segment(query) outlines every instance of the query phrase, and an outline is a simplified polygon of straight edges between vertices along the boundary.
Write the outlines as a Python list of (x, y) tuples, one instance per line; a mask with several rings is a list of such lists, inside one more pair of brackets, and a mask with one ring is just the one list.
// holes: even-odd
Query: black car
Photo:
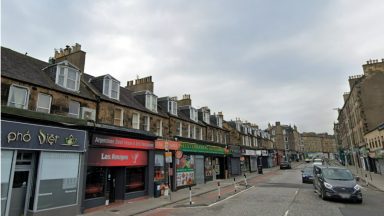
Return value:
[(352, 200), (358, 203), (362, 203), (363, 198), (362, 197), (361, 187), (357, 183), (350, 170), (342, 167), (331, 167), (319, 166), (315, 165), (313, 170), (314, 176), (313, 184), (316, 191), (323, 200), (330, 198), (335, 198)]
[(287, 161), (282, 161), (280, 164), (280, 169), (291, 169), (291, 164)]
[(309, 166), (305, 167), (301, 172), (302, 172), (302, 183), (312, 183), (313, 181), (313, 176), (314, 178), (313, 171), (313, 166)]

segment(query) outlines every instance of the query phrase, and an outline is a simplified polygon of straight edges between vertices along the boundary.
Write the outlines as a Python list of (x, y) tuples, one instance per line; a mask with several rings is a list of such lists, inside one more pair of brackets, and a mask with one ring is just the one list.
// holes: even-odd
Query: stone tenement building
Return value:
[(357, 159), (361, 157), (368, 158), (367, 144), (364, 139), (364, 135), (375, 128), (384, 121), (384, 58), (381, 61), (377, 60), (370, 60), (365, 64), (363, 66), (363, 74), (349, 77), (350, 92), (344, 93), (344, 104), (338, 111), (338, 127), (335, 127), (338, 141), (346, 156), (344, 159), (348, 160), (349, 163), (355, 162), (359, 167), (363, 167), (361, 163), (362, 162), (366, 163), (364, 167), (368, 167), (368, 159), (360, 160)]
[(311, 132), (307, 133), (302, 133), (301, 135), (301, 139), (304, 146), (304, 152), (313, 153), (321, 153), (319, 152), (326, 153), (335, 153), (336, 151), (336, 143), (335, 139), (333, 135), (329, 135), (326, 133), (318, 134)]

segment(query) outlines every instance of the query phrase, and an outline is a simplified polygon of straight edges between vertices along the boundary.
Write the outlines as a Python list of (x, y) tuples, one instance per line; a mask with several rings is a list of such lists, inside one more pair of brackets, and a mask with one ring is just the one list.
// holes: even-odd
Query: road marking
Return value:
[(223, 201), (224, 201), (231, 198), (236, 196), (254, 187), (255, 186), (251, 186), (251, 187), (240, 192), (226, 198), (217, 202), (211, 204), (206, 207), (210, 207), (222, 202)]
[(289, 212), (289, 210), (287, 210), (284, 215), (285, 216), (287, 216)]
[(299, 190), (296, 190), (295, 195), (297, 195), (298, 191)]

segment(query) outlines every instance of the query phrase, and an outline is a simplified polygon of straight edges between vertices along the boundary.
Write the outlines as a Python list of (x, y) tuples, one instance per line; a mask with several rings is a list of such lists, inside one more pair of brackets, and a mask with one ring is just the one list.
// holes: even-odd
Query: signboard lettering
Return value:
[(91, 148), (89, 150), (88, 161), (88, 165), (93, 166), (147, 166), (147, 152), (144, 151), (132, 150), (106, 149), (97, 149)]
[(93, 145), (103, 146), (120, 147), (126, 148), (143, 149), (154, 149), (154, 143), (153, 141), (145, 140), (134, 139), (130, 138), (118, 137), (107, 136), (101, 135), (93, 135), (92, 142)]

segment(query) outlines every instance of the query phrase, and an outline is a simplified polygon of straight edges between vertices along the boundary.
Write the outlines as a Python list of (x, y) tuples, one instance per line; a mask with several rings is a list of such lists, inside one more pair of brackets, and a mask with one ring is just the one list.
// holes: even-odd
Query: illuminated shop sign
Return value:
[(116, 137), (100, 135), (93, 135), (92, 140), (92, 145), (100, 146), (119, 147), (123, 148), (144, 149), (154, 149), (154, 142), (152, 141), (135, 139), (120, 137)]
[(1, 148), (24, 149), (46, 150), (65, 151), (69, 151), (84, 152), (85, 148), (86, 132), (81, 130), (77, 130), (65, 128), (45, 126), (41, 125), (17, 122), (2, 120), (1, 123)]
[(225, 154), (225, 149), (220, 147), (207, 145), (203, 145), (194, 143), (182, 142), (180, 148), (183, 152), (189, 152), (202, 153), (221, 154)]
[(170, 150), (179, 150), (180, 146), (180, 142), (176, 141), (170, 141), (160, 140), (156, 140), (155, 143), (155, 149)]
[(98, 149), (90, 148), (88, 154), (88, 166), (147, 166), (147, 151), (131, 150), (106, 149)]

